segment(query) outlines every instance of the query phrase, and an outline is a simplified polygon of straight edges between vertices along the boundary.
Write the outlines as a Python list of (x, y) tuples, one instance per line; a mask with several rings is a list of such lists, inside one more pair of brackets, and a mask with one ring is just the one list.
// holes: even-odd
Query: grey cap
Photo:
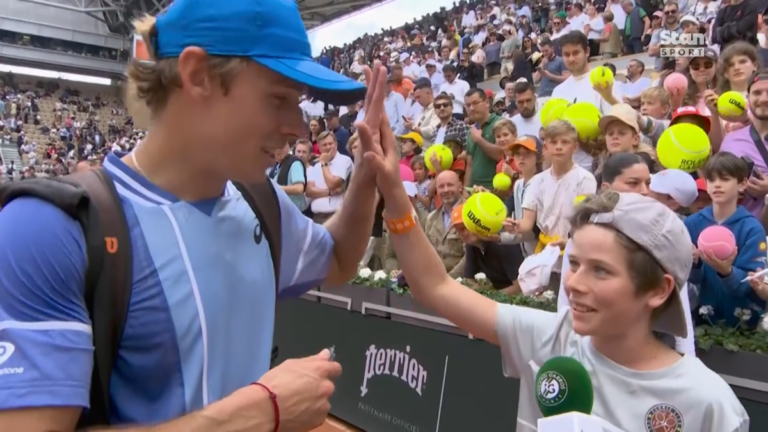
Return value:
[(680, 292), (686, 283), (692, 267), (692, 244), (688, 231), (678, 215), (656, 200), (634, 193), (620, 193), (619, 201), (611, 212), (595, 214), (590, 217), (590, 223), (609, 225), (634, 241), (652, 255), (663, 269), (675, 279), (677, 289), (672, 295), (671, 305), (657, 317), (654, 325), (655, 330), (683, 338), (688, 336), (686, 321), (686, 314)]

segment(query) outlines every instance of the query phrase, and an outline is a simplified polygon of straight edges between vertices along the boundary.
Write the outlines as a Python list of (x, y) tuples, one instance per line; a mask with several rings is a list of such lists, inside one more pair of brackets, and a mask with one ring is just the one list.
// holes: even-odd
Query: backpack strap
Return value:
[(132, 284), (132, 246), (126, 218), (113, 181), (103, 168), (81, 172), (61, 178), (60, 182), (74, 186), (83, 192), (86, 199), (85, 214), (79, 217), (86, 238), (88, 261), (88, 267), (85, 277), (85, 300), (93, 327), (94, 366), (91, 384), (90, 409), (82, 414), (78, 427), (110, 425), (110, 380), (118, 354), (127, 316)]
[(80, 223), (86, 242), (88, 265), (85, 276), (85, 293), (84, 297), (93, 331), (94, 361), (90, 392), (90, 409), (82, 413), (78, 426), (82, 428), (109, 424), (110, 396), (110, 380), (126, 320), (132, 281), (132, 249), (126, 220), (113, 181), (103, 169), (96, 169), (54, 179), (32, 179), (5, 184), (0, 189), (0, 207), (19, 197), (30, 196), (50, 202)]
[[(279, 199), (272, 181), (267, 177), (265, 182), (248, 184), (234, 183), (235, 186), (242, 195), (258, 219), (268, 242), (271, 256), (273, 264), (276, 295), (280, 285), (280, 265), (282, 250), (282, 242), (281, 213)], [(278, 347), (275, 345), (272, 350), (271, 355), (271, 364), (274, 365), (278, 356)]]

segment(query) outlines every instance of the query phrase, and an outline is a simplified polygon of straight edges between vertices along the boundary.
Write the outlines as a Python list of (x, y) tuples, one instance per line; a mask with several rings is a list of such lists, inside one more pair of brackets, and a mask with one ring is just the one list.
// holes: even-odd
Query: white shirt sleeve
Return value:
[(690, 307), (690, 302), (688, 292), (688, 285), (686, 284), (681, 288), (680, 292), (683, 308), (685, 312), (686, 325), (688, 336), (684, 338), (675, 337), (675, 350), (680, 353), (687, 355), (696, 356), (694, 340), (694, 331), (692, 323), (692, 317)]
[(562, 259), (561, 277), (560, 282), (557, 300), (557, 309), (558, 313), (565, 309), (569, 308), (570, 304), (566, 293), (564, 287), (564, 277), (570, 265), (569, 262), (569, 255), (572, 243), (572, 240), (569, 240), (565, 246), (564, 253)]

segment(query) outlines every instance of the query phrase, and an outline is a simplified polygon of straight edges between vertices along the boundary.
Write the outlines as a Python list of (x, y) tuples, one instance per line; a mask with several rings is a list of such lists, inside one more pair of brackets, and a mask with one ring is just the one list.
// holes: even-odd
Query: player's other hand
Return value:
[[(326, 349), (316, 355), (300, 359), (287, 360), (264, 375), (257, 381), (270, 389), (277, 397), (280, 419), (279, 430), (291, 432), (309, 431), (322, 425), (331, 409), (329, 399), (335, 389), (332, 380), (341, 374), (341, 367), (339, 363), (330, 360), (330, 352)], [(258, 424), (255, 419), (273, 411), (272, 401), (269, 399), (267, 391), (260, 386), (251, 385), (236, 392), (222, 401), (229, 404), (227, 412), (233, 422), (240, 416), (243, 421), (237, 423), (250, 425)], [(274, 416), (270, 416), (270, 422), (270, 430), (274, 428)]]

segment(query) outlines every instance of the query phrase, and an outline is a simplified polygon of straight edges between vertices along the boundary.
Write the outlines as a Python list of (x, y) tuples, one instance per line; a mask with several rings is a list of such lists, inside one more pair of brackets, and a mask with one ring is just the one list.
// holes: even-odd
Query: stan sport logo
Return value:
[(706, 36), (702, 34), (694, 34), (682, 33), (674, 31), (665, 30), (661, 30), (660, 35), (660, 49), (659, 56), (675, 58), (680, 57), (704, 57), (707, 46)]

